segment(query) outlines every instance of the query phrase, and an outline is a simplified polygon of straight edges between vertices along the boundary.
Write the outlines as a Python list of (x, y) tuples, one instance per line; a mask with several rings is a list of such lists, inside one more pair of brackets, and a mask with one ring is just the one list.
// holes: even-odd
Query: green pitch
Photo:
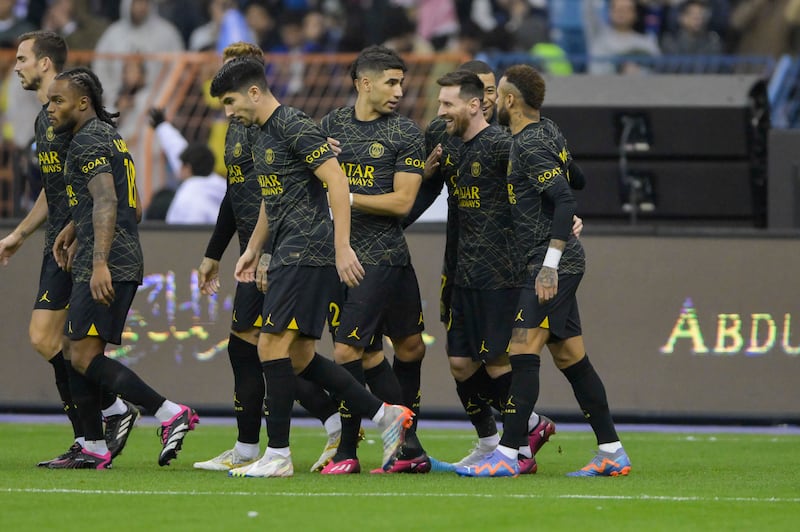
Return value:
[[(478, 531), (546, 530), (699, 530), (796, 530), (800, 519), (800, 436), (778, 435), (623, 432), (623, 440), (634, 467), (629, 478), (566, 478), (564, 473), (581, 467), (591, 458), (595, 446), (590, 431), (557, 433), (538, 455), (539, 471), (536, 475), (510, 479), (465, 479), (448, 472), (423, 475), (361, 475), (329, 477), (307, 472), (324, 445), (323, 429), (294, 428), (292, 432), (295, 476), (289, 479), (234, 479), (220, 473), (192, 470), (192, 462), (211, 458), (234, 443), (235, 428), (202, 425), (187, 437), (185, 448), (170, 467), (160, 468), (156, 461), (160, 446), (154, 424), (140, 423), (111, 471), (36, 469), (35, 463), (66, 450), (70, 436), (66, 423), (57, 425), (0, 423), (0, 531), (134, 530), (331, 531), (435, 530)], [(454, 462), (469, 451), (473, 440), (470, 431), (422, 429), (419, 433), (431, 456)], [(380, 439), (375, 429), (369, 429), (359, 451), (363, 470), (375, 468), (380, 460)]]

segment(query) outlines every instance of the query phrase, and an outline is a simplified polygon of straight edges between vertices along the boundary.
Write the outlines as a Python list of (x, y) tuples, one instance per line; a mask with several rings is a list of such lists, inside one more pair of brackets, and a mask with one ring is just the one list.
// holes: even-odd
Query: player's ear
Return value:
[(474, 113), (482, 113), (482, 102), (480, 98), (474, 97), (470, 99), (470, 110)]

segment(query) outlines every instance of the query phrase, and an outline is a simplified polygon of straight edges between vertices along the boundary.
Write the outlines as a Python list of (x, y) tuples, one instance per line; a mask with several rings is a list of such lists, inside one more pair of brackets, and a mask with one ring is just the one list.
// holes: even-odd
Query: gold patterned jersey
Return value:
[(44, 254), (50, 253), (56, 237), (70, 219), (69, 209), (64, 182), (64, 165), (68, 148), (72, 138), (71, 132), (55, 133), (48, 117), (45, 104), (40, 111), (35, 119), (34, 130), (37, 157), (41, 175), (43, 189), (47, 200), (48, 210), (45, 232), (45, 239)]
[[(356, 120), (353, 107), (339, 108), (325, 116), (321, 123), (323, 134), (339, 141), (342, 151), (337, 158), (348, 180), (351, 193), (377, 195), (391, 193), (394, 189), (395, 174), (401, 172), (422, 175), (425, 159), (423, 134), (412, 120), (396, 114), (384, 115), (368, 122)], [(400, 266), (410, 264), (410, 255), (399, 217), (371, 214), (352, 209), (351, 241), (352, 246), (362, 264)]]
[(113, 282), (135, 281), (141, 282), (143, 274), (143, 257), (139, 239), (136, 209), (138, 200), (135, 167), (127, 146), (114, 127), (96, 118), (92, 118), (84, 124), (72, 139), (69, 147), (64, 174), (66, 190), (71, 216), (75, 223), (78, 248), (73, 264), (72, 274), (75, 282), (87, 282), (91, 279), (94, 244), (93, 210), (94, 204), (88, 185), (93, 178), (101, 174), (112, 174), (117, 200), (116, 221), (111, 249), (107, 260)]
[(464, 287), (480, 289), (499, 289), (520, 286), (520, 263), (513, 235), (514, 229), (506, 176), (512, 137), (500, 126), (489, 126), (481, 131), (473, 138), (462, 144), (455, 180), (454, 194), (458, 211), (458, 239), (455, 284)]
[[(557, 183), (568, 187), (568, 175), (567, 168), (572, 158), (568, 150), (566, 140), (554, 122), (542, 116), (540, 121), (529, 125), (516, 135), (510, 152), (508, 172), (508, 194), (514, 217), (515, 235), (517, 245), (521, 251), (523, 263), (529, 267), (539, 267), (543, 261), (551, 238), (554, 205), (545, 192)], [(582, 273), (585, 269), (585, 255), (580, 241), (571, 234), (559, 264), (559, 272), (569, 274)]]
[(271, 243), (272, 265), (293, 265), (322, 266), (335, 264), (332, 222), (330, 218), (326, 193), (322, 183), (314, 174), (315, 169), (329, 159), (334, 158), (331, 148), (315, 122), (299, 109), (280, 105), (260, 128), (254, 131), (252, 139), (252, 152), (256, 177), (259, 183), (268, 219)]
[(240, 245), (240, 253), (244, 252), (258, 219), (262, 199), (261, 186), (255, 173), (253, 156), (251, 148), (251, 137), (257, 128), (247, 127), (235, 120), (231, 120), (226, 134), (224, 159), (227, 171), (227, 189), (235, 219)]

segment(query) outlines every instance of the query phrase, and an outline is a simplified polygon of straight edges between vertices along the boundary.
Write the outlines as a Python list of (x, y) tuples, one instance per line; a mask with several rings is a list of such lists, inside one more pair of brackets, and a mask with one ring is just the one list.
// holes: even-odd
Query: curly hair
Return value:
[(545, 96), (545, 81), (539, 72), (534, 68), (528, 65), (523, 64), (510, 66), (503, 74), (509, 84), (513, 85), (521, 95), (526, 105), (536, 110), (540, 110)]

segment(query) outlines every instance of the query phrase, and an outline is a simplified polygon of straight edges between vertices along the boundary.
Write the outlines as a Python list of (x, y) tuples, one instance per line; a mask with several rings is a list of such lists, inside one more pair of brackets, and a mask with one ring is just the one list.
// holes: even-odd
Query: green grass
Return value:
[[(153, 424), (140, 423), (111, 471), (61, 471), (36, 468), (33, 464), (66, 449), (70, 435), (65, 424), (0, 424), (0, 531), (54, 530), (250, 530), (269, 531), (478, 530), (483, 531), (548, 530), (795, 530), (800, 519), (800, 437), (744, 434), (625, 433), (623, 439), (634, 466), (630, 477), (578, 479), (564, 477), (564, 473), (582, 467), (591, 457), (595, 446), (590, 432), (558, 432), (539, 453), (539, 474), (513, 479), (464, 479), (448, 472), (423, 475), (362, 475), (327, 477), (307, 472), (325, 442), (322, 429), (294, 428), (292, 432), (295, 476), (289, 479), (235, 479), (219, 473), (192, 470), (191, 463), (208, 458), (232, 445), (234, 428), (202, 425), (187, 437), (185, 448), (170, 467), (160, 468), (155, 462), (160, 448)], [(419, 432), (430, 454), (443, 460), (457, 460), (469, 450), (473, 438), (469, 431), (423, 429)], [(376, 430), (368, 428), (368, 442), (359, 449), (363, 468), (370, 469), (380, 462), (380, 443)]]

